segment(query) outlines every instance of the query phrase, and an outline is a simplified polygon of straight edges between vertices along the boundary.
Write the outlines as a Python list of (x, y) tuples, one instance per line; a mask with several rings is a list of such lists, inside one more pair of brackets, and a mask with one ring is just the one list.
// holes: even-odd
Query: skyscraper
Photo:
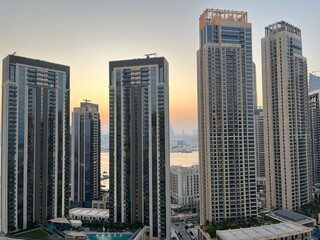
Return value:
[(109, 149), (110, 159), (110, 222), (140, 223), (150, 226), (150, 238), (169, 239), (171, 235), (170, 202), (170, 171), (169, 148), (169, 86), (168, 63), (164, 57), (117, 61), (109, 62), (110, 80), (109, 86), (110, 122), (110, 145)]
[(309, 92), (309, 98), (310, 118), (311, 140), (311, 167), (312, 181), (313, 185), (320, 183), (320, 89), (317, 90)]
[(310, 135), (309, 128), (308, 93), (307, 68), (306, 58), (303, 57), (302, 52), (301, 32), (300, 29), (284, 21), (281, 21), (270, 25), (265, 28), (265, 37), (261, 40), (262, 44), (262, 65), (264, 113), (266, 176), (266, 185), (267, 209), (285, 209), (289, 210), (296, 209), (310, 202), (311, 198)]
[[(315, 75), (316, 74), (310, 73), (309, 76), (309, 91), (313, 91), (318, 90), (320, 89), (320, 77)], [(317, 70), (316, 72), (318, 72)]]
[(254, 111), (256, 110), (258, 105), (257, 96), (257, 89), (256, 74), (256, 66), (254, 62), (253, 63), (252, 67), (253, 81), (252, 80), (253, 84), (252, 82), (253, 87), (252, 85), (253, 93), (253, 105)]
[(200, 17), (200, 48), (198, 52), (198, 120), (200, 179), (200, 225), (207, 222), (221, 222), (226, 219), (237, 219), (257, 216), (256, 186), (255, 171), (254, 142), (253, 84), (252, 40), (251, 23), (247, 23), (247, 12), (213, 9), (206, 9)]
[(10, 55), (3, 60), (2, 103), (2, 131), (1, 192), (1, 218), (0, 231), (7, 232), (30, 227), (35, 224), (45, 224), (48, 219), (64, 216), (68, 212), (69, 194), (69, 171), (70, 153), (69, 104), (70, 68), (66, 66), (27, 58)]
[(100, 151), (101, 143), (101, 127), (99, 109), (98, 105), (87, 101), (81, 103), (80, 107), (74, 108), (72, 115), (72, 127), (71, 170), (71, 199), (75, 206), (90, 207), (92, 200), (98, 199), (100, 195), (100, 174), (101, 149)]
[(265, 168), (264, 147), (264, 123), (263, 112), (263, 108), (256, 108), (254, 112), (254, 116), (255, 136), (255, 149), (256, 169), (256, 177), (259, 178), (265, 178)]

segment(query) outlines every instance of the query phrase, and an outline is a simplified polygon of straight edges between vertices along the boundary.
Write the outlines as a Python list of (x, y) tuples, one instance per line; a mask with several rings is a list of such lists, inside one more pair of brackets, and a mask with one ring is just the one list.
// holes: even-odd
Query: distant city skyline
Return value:
[[(264, 35), (264, 27), (270, 23), (282, 20), (287, 21), (302, 29), (304, 54), (308, 59), (308, 68), (310, 72), (320, 69), (320, 61), (317, 53), (320, 49), (317, 41), (319, 34), (310, 23), (315, 21), (320, 4), (318, 0), (309, 0), (307, 4), (300, 1), (276, 1), (232, 0), (223, 2), (215, 0), (190, 0), (162, 1), (138, 0), (138, 4), (129, 0), (115, 1), (109, 1), (95, 0), (91, 1), (79, 0), (75, 3), (58, 0), (52, 2), (37, 0), (24, 1), (20, 0), (0, 1), (0, 24), (1, 42), (0, 57), (3, 58), (17, 50), (17, 55), (64, 64), (71, 67), (71, 95), (70, 110), (85, 98), (89, 99), (99, 104), (101, 113), (102, 131), (108, 133), (108, 61), (141, 57), (146, 53), (157, 52), (159, 56), (166, 56), (170, 64), (170, 76), (171, 80), (170, 93), (170, 114), (171, 124), (176, 131), (191, 134), (197, 125), (196, 74), (196, 52), (199, 46), (198, 41), (198, 19), (203, 10), (207, 8), (234, 9), (245, 11), (249, 13), (249, 21), (253, 23), (253, 59), (256, 64), (257, 76), (258, 105), (262, 105), (261, 66), (261, 39)], [(14, 11), (15, 17), (11, 18)], [(130, 36), (130, 42), (127, 37)]]

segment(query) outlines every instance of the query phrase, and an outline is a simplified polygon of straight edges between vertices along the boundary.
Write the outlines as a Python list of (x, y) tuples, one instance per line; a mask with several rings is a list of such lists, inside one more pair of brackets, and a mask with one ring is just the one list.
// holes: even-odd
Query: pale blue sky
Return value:
[(253, 54), (257, 69), (259, 104), (262, 105), (261, 84), (261, 76), (260, 41), (264, 34), (264, 27), (279, 20), (284, 20), (302, 29), (303, 53), (307, 58), (309, 71), (320, 70), (319, 42), (320, 38), (319, 16), (320, 0), (277, 0), (264, 1), (260, 0), (231, 0), (227, 1), (203, 0), (72, 0), (0, 0), (0, 59), (17, 50), (18, 55), (55, 62), (71, 66), (71, 107), (77, 106), (83, 98), (87, 98), (99, 104), (103, 118), (103, 129), (107, 131), (108, 111), (108, 61), (144, 57), (144, 53), (157, 52), (159, 56), (166, 57), (170, 65), (170, 106), (172, 125), (178, 132), (182, 131), (191, 132), (196, 126), (196, 52), (198, 48), (198, 22), (200, 14), (207, 8), (216, 8), (248, 11), (248, 20), (253, 24)]

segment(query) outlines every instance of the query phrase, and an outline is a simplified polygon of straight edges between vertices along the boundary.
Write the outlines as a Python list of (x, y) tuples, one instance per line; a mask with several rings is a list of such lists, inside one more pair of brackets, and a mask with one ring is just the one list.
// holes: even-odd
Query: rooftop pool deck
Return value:
[(94, 234), (92, 233), (88, 233), (87, 235), (90, 240), (129, 240), (132, 235), (133, 234), (125, 233), (98, 233)]

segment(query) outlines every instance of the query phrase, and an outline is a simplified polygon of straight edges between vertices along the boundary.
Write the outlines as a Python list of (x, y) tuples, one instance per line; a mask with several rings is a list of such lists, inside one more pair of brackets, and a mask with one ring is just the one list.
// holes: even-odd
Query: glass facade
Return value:
[(151, 237), (162, 239), (170, 239), (170, 223), (169, 160), (169, 140), (168, 77), (168, 62), (163, 58), (151, 58), (113, 62), (110, 62), (110, 145), (109, 153), (110, 157), (110, 220), (116, 222), (124, 222), (133, 223), (140, 222), (150, 226)]
[(320, 127), (319, 129), (320, 123), (320, 89), (318, 90), (309, 92), (310, 123), (311, 135), (311, 157), (312, 173), (312, 177), (313, 187), (316, 184), (320, 183), (320, 157), (319, 159), (320, 153)]
[(101, 154), (100, 150), (101, 138), (101, 126), (99, 109), (97, 104), (86, 102), (82, 102), (80, 107), (74, 108), (72, 116), (72, 137), (71, 180), (71, 200), (74, 206), (79, 206), (91, 208), (92, 204), (92, 200), (97, 200), (100, 195), (100, 174)]
[(309, 76), (309, 91), (311, 91), (320, 90), (320, 77), (310, 73)]
[[(64, 216), (67, 208), (69, 182), (65, 178), (68, 174), (68, 168), (69, 154), (65, 146), (69, 140), (69, 124), (68, 120), (69, 110), (69, 67), (31, 59), (10, 55), (4, 59), (3, 70), (3, 92), (2, 99), (3, 103), (2, 124), (2, 159), (7, 159), (1, 162), (1, 187), (2, 191), (1, 198), (1, 231), (5, 232), (32, 227), (35, 224), (44, 224), (49, 219)], [(10, 69), (7, 73), (5, 69)]]

